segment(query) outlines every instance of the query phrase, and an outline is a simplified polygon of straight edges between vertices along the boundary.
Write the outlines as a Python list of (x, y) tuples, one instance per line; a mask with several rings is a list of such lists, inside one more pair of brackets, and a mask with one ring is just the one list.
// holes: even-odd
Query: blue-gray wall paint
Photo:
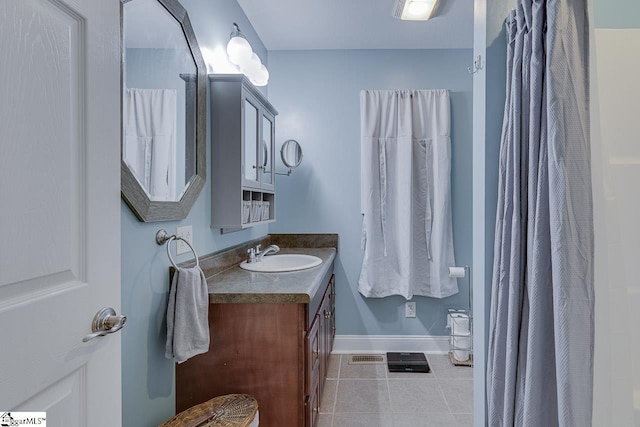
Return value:
[[(155, 234), (161, 227), (174, 234), (178, 226), (193, 225), (194, 248), (201, 255), (213, 252), (267, 234), (267, 227), (263, 226), (227, 235), (220, 235), (219, 229), (210, 229), (210, 176), (208, 172), (205, 186), (187, 218), (181, 221), (146, 223), (139, 222), (123, 201), (121, 210), (122, 280), (122, 311), (128, 318), (127, 326), (122, 330), (122, 379), (123, 415), (122, 426), (127, 427), (146, 427), (158, 425), (175, 414), (174, 362), (164, 358), (166, 327), (165, 321), (169, 284), (168, 272), (169, 264), (165, 249), (155, 244)], [(199, 43), (201, 47), (218, 48), (226, 46), (232, 27), (232, 22), (237, 22), (264, 63), (266, 63), (266, 50), (235, 0), (181, 0), (187, 10)], [(207, 172), (210, 170), (210, 159), (209, 138), (207, 138)], [(175, 258), (179, 262), (189, 259), (192, 255), (182, 255)], [(225, 67), (229, 64), (213, 64)], [(209, 123), (207, 123), (207, 135), (209, 135)]]
[(636, 28), (640, 28), (640, 1), (636, 0), (593, 0), (594, 23), (596, 28), (629, 29)]
[(270, 225), (270, 232), (337, 232), (341, 239), (336, 267), (337, 299), (336, 307), (337, 333), (349, 335), (446, 335), (446, 308), (467, 308), (467, 282), (460, 279), (460, 294), (444, 299), (417, 297), (417, 319), (407, 319), (404, 315), (404, 298), (398, 296), (379, 299), (365, 298), (356, 290), (364, 251), (360, 247), (361, 225), (360, 202), (360, 127), (359, 92), (364, 89), (431, 89), (442, 88), (451, 90), (452, 116), (452, 197), (454, 242), (457, 265), (471, 264), (471, 122), (472, 80), (467, 70), (472, 61), (472, 50), (343, 50), (339, 51), (274, 51), (269, 53), (270, 82), (269, 87), (270, 100), (279, 111), (276, 130), (276, 140), (278, 144), (290, 138), (299, 140), (304, 152), (303, 164), (289, 177), (278, 176), (277, 222)]

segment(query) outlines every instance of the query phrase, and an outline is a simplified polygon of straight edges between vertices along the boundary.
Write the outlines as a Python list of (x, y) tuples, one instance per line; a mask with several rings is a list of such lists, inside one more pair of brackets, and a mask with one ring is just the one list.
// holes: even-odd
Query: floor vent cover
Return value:
[(385, 356), (377, 354), (357, 354), (355, 355), (350, 355), (348, 360), (348, 364), (352, 365), (373, 364), (386, 364)]

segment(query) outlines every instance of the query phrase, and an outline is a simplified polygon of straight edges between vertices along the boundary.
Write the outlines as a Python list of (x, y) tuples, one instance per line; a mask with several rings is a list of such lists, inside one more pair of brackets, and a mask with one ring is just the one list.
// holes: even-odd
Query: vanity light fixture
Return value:
[(403, 20), (420, 20), (425, 21), (432, 18), (440, 0), (396, 0), (393, 15), (396, 18)]
[(252, 84), (256, 86), (264, 86), (268, 84), (269, 74), (267, 69), (262, 63), (258, 55), (254, 53), (249, 43), (240, 30), (237, 24), (233, 22), (234, 30), (230, 35), (230, 39), (226, 48), (228, 57), (230, 62), (238, 67), (240, 71), (248, 77)]

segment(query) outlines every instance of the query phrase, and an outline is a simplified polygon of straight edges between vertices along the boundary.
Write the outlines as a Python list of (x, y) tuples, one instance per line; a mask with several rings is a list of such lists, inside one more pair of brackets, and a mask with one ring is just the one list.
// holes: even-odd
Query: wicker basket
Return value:
[(159, 426), (161, 427), (248, 427), (253, 421), (256, 415), (258, 408), (257, 400), (251, 396), (243, 394), (231, 394), (217, 397), (183, 411)]

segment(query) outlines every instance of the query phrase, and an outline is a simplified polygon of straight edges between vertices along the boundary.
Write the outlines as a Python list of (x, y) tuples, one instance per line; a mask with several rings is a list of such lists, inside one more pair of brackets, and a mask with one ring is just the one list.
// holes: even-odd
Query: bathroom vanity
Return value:
[(332, 248), (283, 249), (282, 252), (314, 255), (322, 259), (322, 264), (311, 269), (281, 273), (256, 273), (243, 270), (236, 266), (207, 278), (210, 295), (209, 318), (211, 340), (210, 351), (176, 366), (176, 411), (181, 411), (218, 395), (233, 393), (248, 393), (259, 401), (260, 426), (296, 427), (317, 425), (320, 402), (335, 332), (335, 286), (333, 267), (336, 250)]

